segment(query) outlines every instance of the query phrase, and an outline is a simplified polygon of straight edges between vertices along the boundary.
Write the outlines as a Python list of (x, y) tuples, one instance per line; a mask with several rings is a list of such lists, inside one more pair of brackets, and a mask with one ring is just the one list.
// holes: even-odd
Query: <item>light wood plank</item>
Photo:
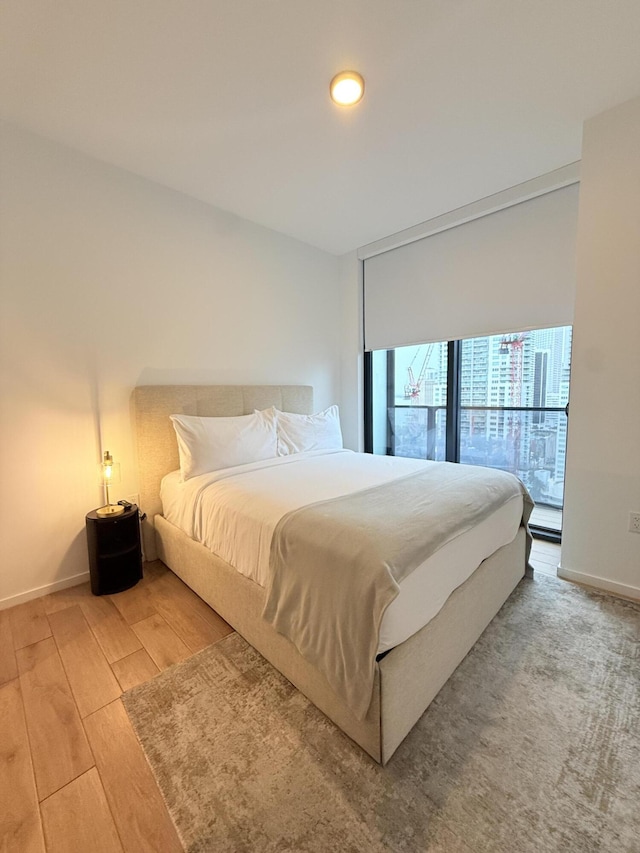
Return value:
[(190, 656), (192, 652), (160, 615), (156, 614), (131, 626), (154, 662), (162, 670)]
[(55, 640), (81, 717), (85, 716), (121, 696), (121, 689), (108, 663), (87, 623), (79, 606), (75, 606), (49, 615), (49, 619)]
[(548, 563), (557, 566), (560, 561), (561, 553), (559, 548), (555, 551), (544, 549), (534, 545), (531, 552), (531, 559)]
[(147, 582), (152, 582), (170, 572), (167, 566), (160, 560), (156, 560), (152, 561), (145, 561), (143, 564), (143, 570), (144, 580)]
[(43, 607), (42, 599), (35, 599), (16, 606), (10, 610), (10, 614), (13, 637), (14, 647), (17, 650), (40, 641), (52, 635), (48, 620)]
[(543, 563), (550, 567), (554, 567), (554, 568), (558, 566), (559, 560), (555, 559), (544, 554), (540, 555), (536, 554), (532, 555), (531, 559), (539, 563)]
[(148, 594), (149, 586), (170, 571), (160, 560), (143, 563), (143, 578), (133, 587), (128, 590), (108, 596), (129, 625), (154, 615), (156, 612)]
[(547, 550), (537, 549), (534, 553), (534, 557), (543, 561), (556, 564), (560, 561), (560, 551), (554, 552)]
[(107, 660), (112, 663), (125, 657), (142, 648), (141, 643), (110, 599), (105, 596), (93, 596), (80, 603), (82, 611)]
[(536, 561), (531, 561), (531, 564), (535, 573), (545, 574), (553, 577), (557, 577), (557, 570), (548, 565), (544, 563), (540, 563)]
[(117, 700), (84, 719), (84, 723), (96, 760), (97, 765), (124, 849), (133, 853), (174, 853), (180, 853), (183, 849), (154, 778), (121, 701)]
[(39, 798), (44, 799), (95, 764), (81, 723), (79, 715), (54, 639), (49, 638), (17, 651), (17, 660), (26, 719)]
[(555, 558), (559, 559), (561, 554), (561, 550), (560, 546), (553, 543), (547, 543), (546, 541), (534, 539), (532, 546), (532, 554), (535, 556), (543, 555), (548, 558)]
[(78, 853), (78, 851), (91, 851), (91, 853), (122, 853), (123, 849), (106, 798), (98, 772), (94, 767), (55, 793), (41, 804), (41, 808), (48, 853)]
[(123, 691), (127, 690), (149, 680), (159, 673), (159, 669), (150, 657), (145, 649), (141, 649), (118, 661), (112, 662), (112, 668), (118, 680)]
[(34, 776), (19, 684), (17, 679), (0, 686), (0, 803), (0, 852), (19, 851), (23, 853), (44, 853), (45, 849)]
[[(174, 575), (162, 577), (149, 588), (149, 593), (157, 611), (192, 651), (197, 652), (218, 641), (233, 630), (194, 593)], [(198, 612), (202, 607), (208, 612), (206, 619)], [(210, 619), (210, 614), (214, 616), (214, 620)]]
[(0, 685), (17, 678), (18, 673), (12, 633), (10, 610), (4, 610), (0, 612)]
[(42, 599), (44, 610), (47, 615), (60, 611), (79, 604), (83, 601), (91, 598), (92, 595), (89, 582), (85, 582), (56, 592), (45, 595)]
[(233, 632), (233, 628), (213, 609), (181, 580), (178, 576), (168, 569), (167, 572), (158, 583), (154, 584), (154, 589), (160, 587), (168, 594), (185, 602), (202, 618), (210, 624), (219, 633), (218, 640), (227, 635)]
[(156, 610), (149, 597), (148, 588), (153, 581), (143, 577), (134, 587), (119, 593), (108, 596), (118, 610), (125, 621), (130, 625), (150, 617), (156, 614)]

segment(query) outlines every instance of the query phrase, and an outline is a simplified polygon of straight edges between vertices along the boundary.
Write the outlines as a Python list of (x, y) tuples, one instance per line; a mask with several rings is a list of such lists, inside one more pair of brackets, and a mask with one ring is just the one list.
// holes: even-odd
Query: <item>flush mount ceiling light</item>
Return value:
[(334, 76), (330, 85), (330, 94), (333, 101), (340, 106), (351, 106), (356, 104), (362, 99), (364, 92), (364, 79), (358, 72), (352, 71), (343, 71)]

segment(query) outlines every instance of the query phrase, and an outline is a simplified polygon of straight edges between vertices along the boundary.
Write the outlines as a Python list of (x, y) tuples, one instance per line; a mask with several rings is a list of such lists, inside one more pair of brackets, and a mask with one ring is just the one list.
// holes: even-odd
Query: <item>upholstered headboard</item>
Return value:
[(294, 385), (290, 386), (188, 385), (136, 386), (132, 397), (137, 445), (139, 476), (140, 509), (147, 514), (147, 521), (143, 526), (147, 559), (155, 559), (155, 545), (154, 516), (162, 512), (160, 497), (160, 484), (163, 476), (179, 467), (177, 441), (169, 414), (185, 414), (203, 416), (234, 416), (252, 413), (256, 409), (262, 409), (274, 406), (284, 411), (305, 414), (313, 413), (313, 390), (311, 386)]

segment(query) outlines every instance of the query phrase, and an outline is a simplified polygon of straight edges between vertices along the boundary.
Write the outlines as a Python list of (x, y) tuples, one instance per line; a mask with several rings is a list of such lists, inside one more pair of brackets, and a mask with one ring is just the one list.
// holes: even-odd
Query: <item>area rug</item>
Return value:
[(638, 853), (640, 849), (640, 606), (545, 577), (523, 581), (384, 769), (376, 764), (331, 723), (257, 653), (235, 634), (125, 694), (124, 702), (187, 851), (356, 853), (386, 851), (417, 853), (591, 853)]

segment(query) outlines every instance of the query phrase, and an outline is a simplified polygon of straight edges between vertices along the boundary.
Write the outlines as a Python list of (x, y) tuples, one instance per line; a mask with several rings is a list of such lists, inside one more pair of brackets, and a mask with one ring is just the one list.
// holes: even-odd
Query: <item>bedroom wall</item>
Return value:
[(131, 388), (137, 384), (185, 383), (312, 383), (319, 408), (339, 401), (346, 419), (345, 439), (353, 445), (357, 435), (354, 393), (341, 394), (343, 330), (340, 319), (342, 304), (340, 261), (335, 257), (10, 126), (1, 125), (0, 236), (0, 535), (3, 547), (0, 577), (0, 607), (15, 603), (50, 588), (75, 582), (87, 569), (84, 515), (104, 501), (96, 472), (102, 449), (109, 449), (121, 463), (123, 479), (114, 500), (138, 492), (129, 405)]
[(339, 266), (341, 305), (341, 371), (340, 376), (342, 397), (341, 422), (345, 444), (355, 450), (364, 451), (363, 357), (362, 262), (358, 260), (357, 252), (353, 251), (341, 257)]
[(578, 232), (578, 257), (563, 538), (560, 576), (640, 598), (640, 535), (629, 532), (629, 511), (640, 511), (640, 99), (634, 99), (585, 122), (583, 145)]

